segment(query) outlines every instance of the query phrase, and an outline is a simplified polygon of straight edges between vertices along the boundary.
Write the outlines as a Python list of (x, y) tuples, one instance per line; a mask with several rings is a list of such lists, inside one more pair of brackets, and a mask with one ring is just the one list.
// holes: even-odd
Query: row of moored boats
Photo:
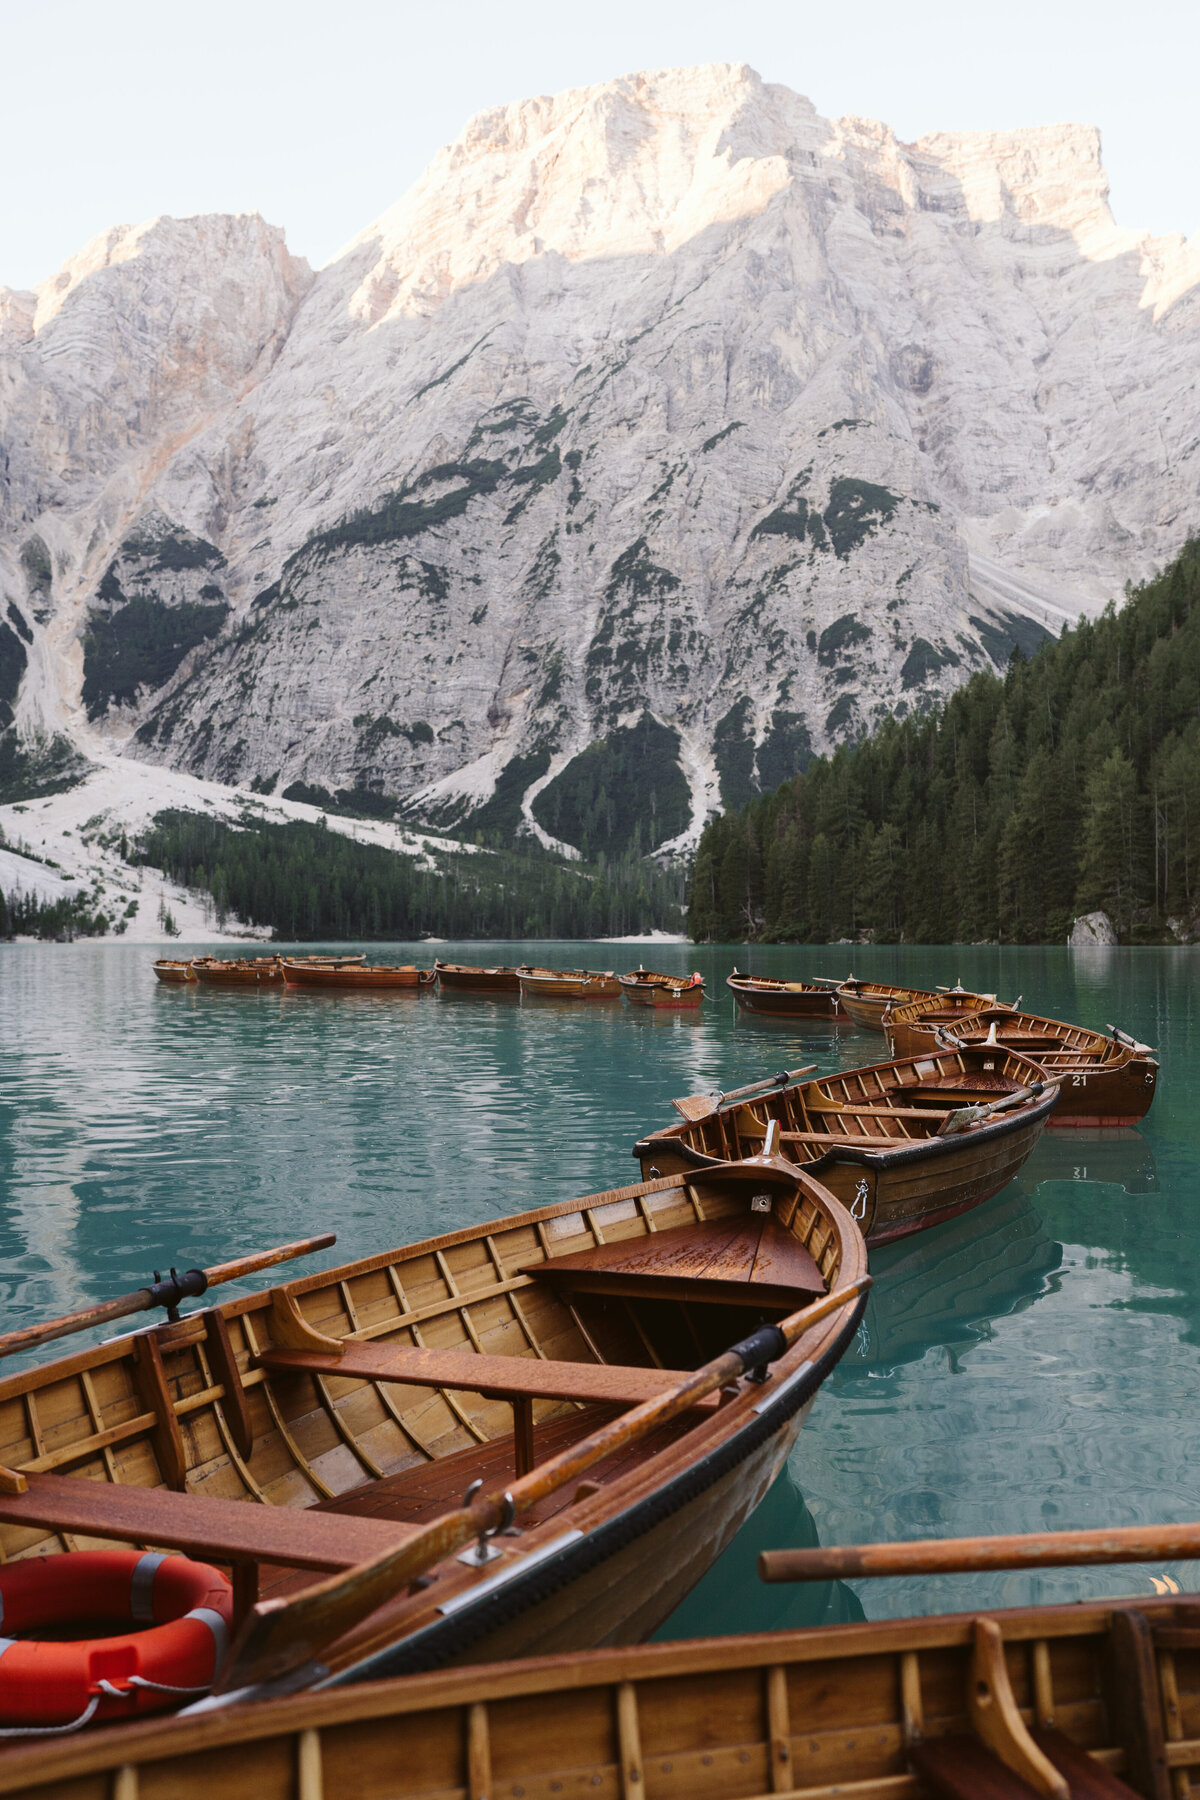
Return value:
[(448, 991), (485, 995), (510, 994), (576, 1000), (614, 1000), (624, 996), (636, 1004), (673, 1008), (699, 1006), (705, 995), (701, 974), (677, 976), (639, 969), (629, 972), (551, 969), (532, 966), (473, 966), (436, 961), (432, 967), (367, 963), (364, 955), (295, 957), (159, 959), (153, 965), (158, 979), (168, 985), (195, 983), (228, 987), (285, 986), (329, 990), (400, 990), (438, 987)]
[[(167, 1319), (0, 1380), (0, 1716), (19, 1736), (0, 1756), (0, 1794), (201, 1796), (218, 1780), (231, 1800), (375, 1792), (400, 1799), (601, 1793), (623, 1800), (854, 1795), (867, 1800), (933, 1795), (1181, 1797), (1200, 1772), (1200, 1633), (1185, 1602), (1102, 1603), (638, 1649), (726, 1546), (787, 1461), (815, 1395), (855, 1336), (869, 1289), (868, 1248), (977, 1206), (1010, 1181), (1048, 1125), (1079, 1122), (1079, 1095), (1108, 1081), (1094, 1125), (1145, 1114), (1158, 1070), (1150, 1047), (998, 1006), (992, 996), (903, 990), (875, 1021), (910, 1032), (888, 1060), (829, 1077), (798, 1068), (731, 1092), (687, 1096), (634, 1146), (641, 1180), (374, 1254), (179, 1315), (181, 1298), (329, 1243), (327, 1238), (163, 1280), (111, 1304), (0, 1338), (0, 1355), (163, 1305)], [(804, 1579), (1181, 1554), (1185, 1526), (1171, 1538), (1114, 1533), (910, 1546), (907, 1557), (850, 1548), (773, 1559), (770, 1578)]]

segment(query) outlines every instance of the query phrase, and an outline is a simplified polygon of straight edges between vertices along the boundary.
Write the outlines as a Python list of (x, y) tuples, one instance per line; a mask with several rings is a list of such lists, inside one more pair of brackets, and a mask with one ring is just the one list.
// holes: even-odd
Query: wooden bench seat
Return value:
[(46, 1473), (29, 1473), (24, 1494), (0, 1494), (0, 1521), (97, 1538), (152, 1545), (235, 1564), (264, 1561), (319, 1571), (340, 1571), (398, 1545), (414, 1534), (414, 1528), (400, 1523), (327, 1515), (314, 1510), (225, 1499)]
[(263, 1351), (257, 1358), (259, 1365), (273, 1372), (311, 1373), (483, 1394), (508, 1399), (545, 1399), (632, 1406), (671, 1391), (685, 1378), (686, 1371), (540, 1359), (532, 1356), (500, 1356), (416, 1346), (349, 1342), (342, 1354), (286, 1349)]

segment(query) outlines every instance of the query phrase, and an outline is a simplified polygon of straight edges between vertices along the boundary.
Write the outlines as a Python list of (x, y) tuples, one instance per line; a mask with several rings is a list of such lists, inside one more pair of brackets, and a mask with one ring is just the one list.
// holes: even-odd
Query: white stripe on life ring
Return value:
[(214, 1609), (203, 1607), (198, 1607), (188, 1612), (184, 1617), (200, 1621), (207, 1625), (211, 1632), (214, 1640), (214, 1676), (224, 1660), (228, 1646), (228, 1631), (226, 1623), (221, 1614)]
[(153, 1600), (154, 1583), (159, 1568), (166, 1559), (165, 1553), (143, 1553), (133, 1568), (131, 1575), (130, 1600), (130, 1617), (137, 1623), (154, 1623)]

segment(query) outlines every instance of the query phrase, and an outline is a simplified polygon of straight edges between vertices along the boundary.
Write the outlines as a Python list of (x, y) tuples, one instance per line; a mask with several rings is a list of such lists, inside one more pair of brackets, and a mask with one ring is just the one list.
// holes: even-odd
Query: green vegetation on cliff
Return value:
[(938, 711), (884, 724), (866, 739), (814, 761), (777, 791), (709, 823), (699, 844), (690, 890), (689, 930), (696, 940), (828, 941), (870, 933), (879, 941), (1061, 943), (1076, 914), (1099, 908), (1109, 913), (1124, 941), (1150, 941), (1168, 934), (1173, 919), (1194, 934), (1200, 909), (1200, 540), (1192, 540), (1165, 573), (1133, 592), (1126, 604), (1047, 643), (1027, 660), (1016, 649), (1004, 675), (977, 674)]

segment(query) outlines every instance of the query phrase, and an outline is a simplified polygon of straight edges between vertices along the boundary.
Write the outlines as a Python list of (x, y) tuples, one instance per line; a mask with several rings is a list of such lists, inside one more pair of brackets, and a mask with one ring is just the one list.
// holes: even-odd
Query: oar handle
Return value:
[(758, 1561), (759, 1577), (765, 1582), (818, 1581), (1011, 1570), (1045, 1567), (1190, 1560), (1200, 1556), (1200, 1523), (953, 1539), (761, 1552)]
[(190, 1269), (107, 1302), (0, 1336), (0, 1359), (48, 1342), (160, 1306), (174, 1307), (182, 1298), (200, 1295), (212, 1287), (327, 1247), (336, 1242), (336, 1233), (326, 1233), (220, 1264), (206, 1270)]

